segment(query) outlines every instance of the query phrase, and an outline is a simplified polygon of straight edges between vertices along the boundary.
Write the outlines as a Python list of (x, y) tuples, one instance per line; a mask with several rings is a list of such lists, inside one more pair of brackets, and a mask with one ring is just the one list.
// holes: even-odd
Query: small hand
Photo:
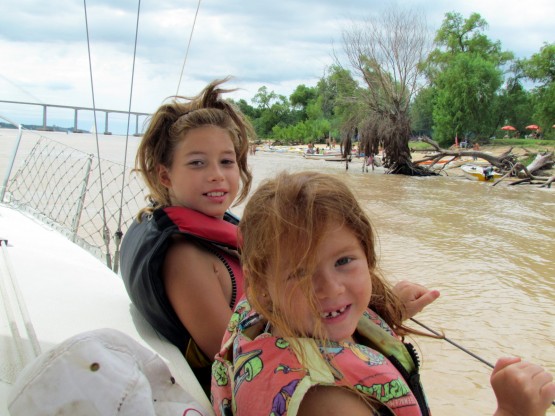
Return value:
[(407, 281), (400, 281), (394, 286), (393, 290), (405, 306), (406, 315), (402, 318), (407, 319), (414, 317), (417, 313), (422, 311), (423, 309), (434, 301), (440, 296), (440, 292), (437, 290), (430, 290), (421, 285)]
[(544, 415), (551, 405), (555, 397), (555, 386), (552, 375), (543, 369), (541, 366), (524, 361), (519, 358), (515, 358), (505, 357), (498, 360), (492, 373), (490, 381), (498, 402), (498, 406), (495, 416), (529, 416)]

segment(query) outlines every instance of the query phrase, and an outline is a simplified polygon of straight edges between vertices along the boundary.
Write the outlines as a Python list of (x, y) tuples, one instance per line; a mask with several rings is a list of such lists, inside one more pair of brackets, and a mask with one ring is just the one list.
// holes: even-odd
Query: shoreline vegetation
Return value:
[[(488, 153), (494, 156), (499, 156), (509, 151), (517, 158), (520, 163), (527, 165), (532, 162), (537, 153), (555, 152), (555, 141), (547, 140), (515, 139), (497, 139), (494, 144), (482, 145), (479, 152)], [(465, 164), (490, 165), (487, 161), (479, 158), (474, 161), (472, 157), (464, 156), (449, 167), (442, 169), (442, 175), (450, 177), (465, 177), (460, 165)], [(280, 145), (272, 146), (269, 141), (262, 141), (263, 144), (257, 145), (257, 151), (271, 151), (284, 152), (294, 154), (302, 154), (306, 152), (308, 145)], [(434, 153), (434, 149), (427, 144), (422, 142), (414, 142), (410, 141), (409, 146), (413, 161), (421, 160), (428, 154)], [(356, 165), (351, 168), (355, 171), (360, 170), (359, 165), (364, 161), (363, 157), (353, 156), (350, 163)], [(555, 166), (554, 168), (541, 170), (538, 175), (547, 177), (555, 175)], [(313, 146), (319, 147), (322, 152), (331, 150), (323, 144)], [(333, 150), (337, 151), (341, 150), (338, 144)], [(444, 166), (437, 164), (437, 170), (439, 170)], [(379, 173), (383, 172), (383, 168), (376, 171)], [(454, 146), (451, 150), (457, 150)]]
[[(538, 153), (555, 152), (555, 140), (542, 140), (527, 138), (497, 138), (486, 144), (482, 144), (479, 151), (494, 156), (499, 156), (510, 150), (517, 160), (525, 166), (529, 165)], [(260, 139), (256, 145), (257, 152), (278, 152), (300, 157), (308, 150), (309, 144), (286, 145), (276, 145), (272, 139)], [(442, 164), (437, 164), (434, 169), (444, 176), (455, 178), (464, 178), (465, 176), (460, 166), (466, 164), (489, 165), (487, 161), (479, 158), (475, 160), (467, 155), (446, 166)], [(420, 141), (409, 141), (409, 147), (413, 161), (421, 160), (434, 153), (434, 149), (427, 143)], [(356, 157), (354, 153), (348, 168), (353, 172), (360, 172), (364, 161), (364, 157)], [(555, 166), (538, 171), (536, 175), (544, 177), (550, 177), (555, 175)], [(92, 135), (94, 133), (86, 132), (79, 133), (73, 132), (54, 132), (54, 134), (61, 134), (75, 137)], [(6, 129), (1, 136), (15, 140), (17, 129)], [(104, 135), (100, 132), (99, 136), (103, 136), (107, 143), (112, 141), (119, 142), (118, 137), (125, 137), (125, 135)], [(324, 143), (314, 144), (314, 148), (319, 148), (320, 152), (329, 150)], [(516, 181), (520, 178), (512, 177), (504, 180), (505, 185)], [(377, 167), (374, 173), (383, 174), (383, 167)], [(43, 130), (26, 130), (38, 134), (44, 134)], [(340, 145), (336, 144), (332, 151), (340, 152)], [(5, 155), (6, 159), (12, 147), (8, 145)], [(358, 143), (354, 143), (352, 148), (358, 148)], [(372, 172), (371, 166), (367, 171)], [(457, 150), (453, 146), (450, 150)], [(337, 168), (337, 163), (328, 162), (334, 164)]]

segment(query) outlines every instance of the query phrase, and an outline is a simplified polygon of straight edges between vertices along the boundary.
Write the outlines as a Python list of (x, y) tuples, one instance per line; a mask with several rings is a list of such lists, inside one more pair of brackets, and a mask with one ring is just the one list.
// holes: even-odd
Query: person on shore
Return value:
[[(220, 347), (222, 338), (237, 301), (243, 294), (243, 278), (237, 251), (237, 220), (227, 212), (230, 207), (243, 201), (247, 197), (253, 178), (247, 164), (249, 140), (254, 141), (255, 135), (251, 125), (240, 111), (220, 96), (233, 90), (222, 90), (221, 85), (229, 79), (212, 81), (199, 95), (191, 98), (176, 99), (163, 105), (155, 112), (139, 146), (136, 158), (136, 170), (140, 172), (149, 190), (150, 205), (140, 211), (124, 237), (121, 250), (121, 270), (124, 283), (131, 300), (138, 310), (153, 327), (181, 350), (202, 385), (209, 389), (211, 364)], [(439, 292), (402, 280), (397, 288), (407, 306), (408, 319), (439, 297)]]
[[(378, 271), (373, 228), (368, 217), (348, 187), (338, 177), (314, 172), (301, 172), (292, 174), (283, 173), (274, 179), (265, 181), (249, 199), (239, 226), (246, 298), (237, 306), (213, 366), (212, 381), (212, 404), (217, 415), (279, 415), (347, 414), (352, 415), (430, 415), (418, 372), (419, 362), (413, 347), (402, 340), (405, 335), (420, 333), (402, 324), (406, 313), (402, 302)], [(497, 362), (491, 380), (498, 402), (497, 416), (508, 415), (534, 416), (544, 414), (555, 397), (555, 385), (550, 374), (539, 367), (514, 358), (504, 358)]]
[[(478, 142), (475, 142), (473, 145), (473, 151), (477, 151), (476, 152), (480, 151), (480, 146)], [(477, 156), (475, 155), (473, 155), (473, 160), (475, 161), (477, 160)]]

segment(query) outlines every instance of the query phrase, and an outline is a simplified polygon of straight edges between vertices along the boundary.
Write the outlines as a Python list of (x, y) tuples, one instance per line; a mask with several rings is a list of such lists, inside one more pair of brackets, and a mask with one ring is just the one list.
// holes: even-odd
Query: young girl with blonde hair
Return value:
[(133, 303), (149, 323), (182, 351), (202, 385), (209, 386), (211, 365), (236, 302), (243, 293), (241, 269), (237, 253), (237, 222), (227, 212), (231, 205), (243, 201), (249, 192), (252, 176), (247, 165), (248, 145), (254, 134), (251, 124), (235, 106), (222, 98), (222, 94), (234, 91), (220, 88), (226, 79), (211, 82), (199, 95), (190, 98), (176, 97), (155, 112), (141, 141), (136, 157), (136, 168), (148, 187), (150, 204), (139, 212), (135, 221), (126, 233), (122, 243), (121, 258), (121, 269), (126, 288)]
[[(213, 365), (212, 384), (213, 408), (218, 415), (336, 415), (430, 415), (419, 377), (418, 359), (412, 346), (403, 341), (403, 336), (416, 332), (403, 324), (405, 308), (388, 283), (378, 272), (373, 228), (367, 216), (348, 187), (336, 177), (313, 172), (285, 173), (263, 183), (248, 201), (239, 228), (247, 299), (239, 303), (229, 325), (222, 348)], [(492, 384), (498, 399), (497, 415), (539, 415), (544, 413), (555, 396), (555, 386), (550, 375), (540, 367), (514, 359), (501, 359), (492, 374)]]

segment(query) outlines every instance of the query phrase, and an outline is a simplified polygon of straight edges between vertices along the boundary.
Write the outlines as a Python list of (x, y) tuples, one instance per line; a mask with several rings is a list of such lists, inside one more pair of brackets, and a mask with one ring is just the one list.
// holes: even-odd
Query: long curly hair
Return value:
[[(295, 275), (295, 283), (302, 291), (315, 317), (315, 322), (320, 322), (312, 279), (316, 267), (317, 249), (326, 232), (326, 225), (333, 221), (338, 221), (351, 230), (359, 241), (366, 255), (372, 286), (372, 295), (369, 307), (376, 311), (400, 336), (416, 332), (403, 325), (404, 306), (392, 290), (390, 285), (380, 274), (377, 265), (374, 230), (369, 218), (347, 185), (334, 176), (313, 172), (282, 173), (273, 179), (267, 180), (261, 184), (251, 197), (245, 208), (239, 228), (240, 234), (242, 264), (245, 272), (246, 293), (249, 301), (256, 310), (288, 337), (311, 336), (326, 340), (321, 328), (314, 328), (311, 334), (293, 333), (295, 317), (291, 313), (295, 305), (287, 301), (285, 305), (275, 304), (280, 300), (268, 298), (268, 283), (271, 278), (275, 289), (280, 295), (291, 289), (284, 280), (276, 277), (284, 274), (283, 265), (287, 265), (287, 273)], [(278, 299), (291, 299), (291, 297), (277, 295)]]

